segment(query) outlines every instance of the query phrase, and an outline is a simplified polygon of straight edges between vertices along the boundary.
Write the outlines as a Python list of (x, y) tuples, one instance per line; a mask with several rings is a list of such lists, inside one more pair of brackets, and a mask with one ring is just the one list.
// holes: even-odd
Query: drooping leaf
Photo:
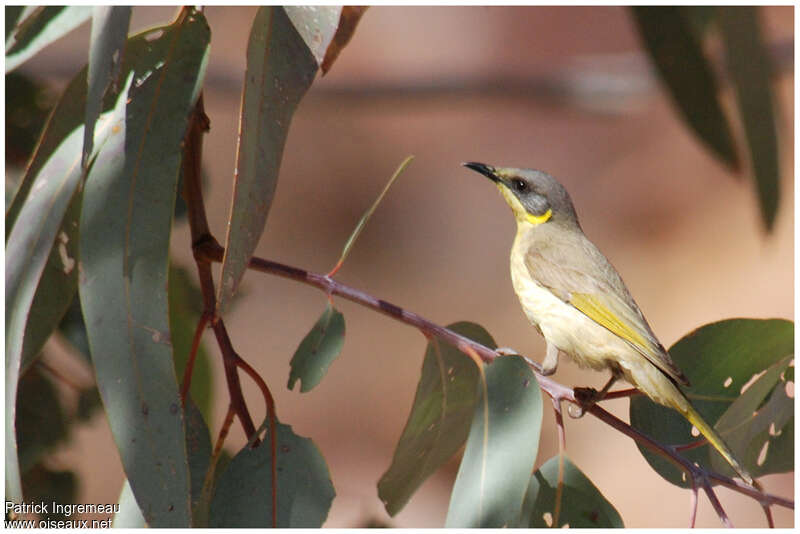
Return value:
[[(753, 456), (746, 450), (756, 442), (760, 448), (764, 441), (755, 430), (764, 426), (763, 418), (751, 412), (749, 420), (739, 422), (735, 428), (719, 426), (718, 421), (740, 396), (742, 389), (753, 377), (793, 354), (794, 327), (792, 322), (784, 320), (731, 319), (705, 325), (683, 337), (669, 349), (671, 358), (690, 380), (692, 386), (683, 390), (694, 406), (708, 423), (715, 427), (747, 471), (753, 474), (760, 473), (760, 467), (752, 462)], [(644, 396), (631, 398), (630, 421), (635, 428), (664, 444), (685, 445), (700, 439), (693, 436), (690, 424), (677, 412), (654, 403)], [(684, 457), (707, 468), (720, 469), (722, 473), (733, 476), (733, 472), (720, 457), (720, 463), (710, 458), (719, 454), (709, 445), (705, 445), (680, 452)], [(689, 482), (683, 480), (683, 474), (673, 464), (639, 446), (640, 451), (651, 465), (662, 477), (676, 485), (687, 487)], [(741, 449), (743, 436), (752, 436), (746, 449)], [(774, 387), (782, 387), (778, 381)]]
[(686, 7), (668, 6), (635, 6), (631, 9), (646, 49), (681, 116), (700, 139), (722, 162), (735, 169), (740, 165), (729, 123), (718, 98), (718, 87), (711, 66), (703, 54), (701, 44), (692, 29)]
[(345, 244), (341, 255), (336, 265), (330, 274), (332, 276), (341, 266), (347, 257), (352, 247), (375, 210), (382, 200), (393, 183), (411, 162), (415, 156), (408, 156), (398, 167), (388, 181), (381, 192), (372, 204), (362, 216)]
[(329, 71), (341, 51), (350, 41), (361, 18), (369, 6), (344, 6), (342, 9), (338, 27), (332, 41), (328, 47), (321, 65), (321, 69), (324, 75)]
[(190, 490), (184, 424), (172, 358), (168, 313), (167, 290), (169, 240), (183, 140), (191, 110), (199, 94), (208, 54), (209, 29), (202, 14), (186, 8), (174, 24), (132, 38), (127, 42), (122, 71), (129, 81), (119, 94), (125, 104), (121, 120), (115, 124), (114, 135), (101, 150), (86, 183), (80, 229), (81, 276), (79, 290), (98, 386), (131, 488), (148, 524), (155, 527), (191, 525)]
[(241, 110), (234, 191), (225, 244), (225, 250), (217, 299), (217, 311), (221, 316), (236, 291), (264, 228), (276, 187), (282, 154), (292, 117), (299, 102), (312, 83), (318, 67), (309, 49), (282, 8), (278, 7), (260, 7), (254, 19), (248, 43), (247, 64)]
[[(294, 434), (290, 426), (277, 422), (276, 427), (277, 451), (277, 527), (282, 528), (319, 528), (325, 520), (335, 493), (324, 458), (311, 440)], [(261, 445), (255, 448), (245, 447), (231, 461), (219, 479), (210, 509), (210, 527), (215, 528), (235, 528), (239, 527), (264, 528), (272, 526), (272, 478), (270, 436), (266, 436)]]
[(83, 125), (84, 117), (84, 105), (86, 97), (86, 69), (83, 70), (73, 78), (67, 86), (50, 114), (34, 153), (11, 203), (6, 210), (6, 242), (7, 242), (21, 210), (33, 185), (43, 166), (47, 165), (54, 153), (59, 149), (70, 134), (74, 134), (75, 129)]
[[(462, 447), (467, 438), (479, 395), (480, 372), (474, 361), (454, 347), (435, 338), (428, 343), (423, 363), (421, 375), (410, 414), (395, 451), (391, 465), (378, 482), (378, 493), (386, 508), (387, 513), (393, 516), (401, 510), (422, 483)], [(496, 348), (496, 344), (488, 332), (479, 325), (467, 322), (458, 322), (447, 327), (452, 330), (490, 348)]]
[(5, 369), (6, 443), (6, 488), (8, 499), (18, 502), (22, 500), (14, 425), (16, 403), (17, 385), (24, 349), (24, 340), (30, 313), (41, 277), (54, 245), (65, 215), (83, 175), (79, 160), (75, 159), (82, 135), (81, 130), (75, 130), (64, 142), (59, 150), (47, 162), (33, 180), (33, 189), (20, 209), (17, 220), (9, 235), (6, 248), (6, 314), (5, 335), (6, 365)]
[[(182, 379), (190, 351), (196, 327), (201, 316), (202, 295), (200, 290), (191, 278), (188, 270), (170, 264), (168, 291), (169, 313), (171, 337), (176, 376)], [(190, 391), (191, 396), (201, 413), (208, 418), (211, 414), (213, 395), (213, 385), (211, 364), (207, 350), (201, 341), (196, 355), (193, 370)]]
[[(24, 374), (40, 354), (45, 343), (62, 319), (77, 292), (78, 223), (80, 216), (81, 194), (75, 194), (66, 210), (62, 222), (36, 290), (25, 327), (22, 349), (20, 374)], [(71, 147), (75, 143), (65, 145)]]
[(76, 28), (91, 16), (91, 7), (85, 6), (49, 6), (39, 8), (29, 17), (23, 20), (6, 42), (6, 73), (10, 72), (32, 57), (45, 47)]
[[(788, 382), (785, 376), (794, 355), (790, 355), (770, 366), (763, 375), (747, 388), (742, 395), (732, 403), (726, 412), (722, 414), (716, 425), (719, 430), (729, 436), (727, 442), (734, 450), (743, 451), (740, 457), (747, 465), (754, 466), (749, 473), (754, 476), (791, 471), (794, 467), (794, 435), (793, 430), (794, 408), (794, 399), (787, 395)], [(712, 464), (717, 472), (726, 472), (727, 464), (715, 454), (712, 458)]]
[(112, 525), (115, 528), (145, 528), (147, 524), (131, 488), (129, 481), (125, 479), (118, 501), (119, 511), (115, 513)]
[(718, 6), (718, 19), (726, 51), (727, 65), (735, 90), (738, 107), (745, 133), (763, 221), (768, 230), (772, 229), (777, 212), (780, 194), (779, 187), (780, 171), (778, 157), (778, 137), (775, 108), (771, 89), (772, 71), (770, 57), (765, 48), (759, 23), (757, 7), (751, 6)]
[(316, 60), (317, 64), (322, 64), (326, 52), (333, 39), (338, 27), (340, 15), (343, 8), (339, 6), (285, 6), (284, 10)]
[(537, 453), (543, 413), (541, 393), (534, 375), (524, 359), (518, 356), (499, 357), (486, 368), (486, 388), (477, 404), (465, 450), (451, 496), (446, 522), (447, 528), (490, 527), (513, 526), (517, 523)]
[(100, 114), (106, 89), (118, 73), (123, 48), (126, 41), (131, 12), (131, 6), (94, 6), (92, 13), (92, 25), (89, 51), (88, 74), (88, 95), (86, 100), (84, 138), (82, 163), (85, 168), (93, 149), (94, 131), (96, 121)]
[(571, 528), (624, 528), (623, 522), (618, 512), (584, 473), (565, 456), (564, 465), (563, 485), (558, 516), (558, 524), (554, 524), (557, 498), (559, 456), (551, 458), (535, 472), (531, 478), (520, 519), (519, 528), (545, 528), (550, 527), (559, 528), (567, 526)]
[(301, 380), (301, 392), (307, 392), (314, 388), (324, 377), (331, 363), (340, 353), (344, 342), (345, 330), (344, 316), (329, 303), (325, 310), (312, 329), (301, 342), (291, 361), (291, 369), (288, 384), (288, 389), (292, 390), (297, 380)]

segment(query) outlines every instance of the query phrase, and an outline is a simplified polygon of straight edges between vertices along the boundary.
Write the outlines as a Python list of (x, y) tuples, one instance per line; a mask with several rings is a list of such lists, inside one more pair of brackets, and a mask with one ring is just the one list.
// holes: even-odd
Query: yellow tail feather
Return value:
[(699, 413), (687, 402), (684, 406), (674, 406), (690, 423), (696, 427), (699, 431), (707, 440), (730, 465), (739, 476), (749, 485), (753, 486), (753, 479), (739, 463), (720, 435), (709, 425), (705, 421)]

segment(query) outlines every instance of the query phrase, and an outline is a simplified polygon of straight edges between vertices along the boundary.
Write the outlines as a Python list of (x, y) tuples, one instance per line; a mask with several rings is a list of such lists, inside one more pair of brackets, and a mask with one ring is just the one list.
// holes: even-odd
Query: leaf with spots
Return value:
[(120, 115), (111, 128), (114, 133), (100, 149), (84, 188), (80, 228), (80, 262), (79, 293), (98, 387), (127, 478), (146, 522), (153, 527), (191, 527), (190, 477), (185, 440), (185, 425), (173, 362), (168, 309), (168, 287), (169, 245), (178, 176), (189, 115), (199, 95), (208, 55), (210, 30), (202, 14), (186, 7), (173, 24), (128, 39), (121, 69), (124, 85), (117, 96), (121, 104)]
[(485, 386), (476, 405), (468, 439), (451, 496), (445, 525), (449, 528), (494, 527), (509, 527), (517, 524), (538, 449), (543, 413), (541, 392), (535, 377), (525, 360), (518, 356), (498, 357), (485, 371)]
[(301, 342), (291, 361), (291, 369), (288, 384), (288, 389), (292, 390), (297, 380), (301, 380), (301, 392), (307, 392), (314, 388), (324, 377), (331, 363), (340, 353), (344, 342), (345, 330), (344, 316), (329, 303), (322, 315), (311, 330)]
[[(559, 456), (551, 458), (532, 475), (523, 506), (518, 527), (525, 528), (545, 528), (550, 527), (559, 528), (567, 526), (571, 528), (624, 528), (623, 522), (618, 512), (591, 481), (568, 457), (564, 456), (564, 471), (560, 505), (557, 507), (558, 489)], [(556, 508), (558, 508), (558, 524), (552, 524), (556, 517)]]
[[(480, 373), (473, 360), (453, 346), (434, 338), (428, 344), (423, 362), (421, 374), (411, 411), (393, 457), (392, 464), (378, 483), (379, 496), (391, 516), (399, 512), (422, 483), (462, 447), (467, 438), (478, 398)], [(447, 327), (452, 330), (488, 347), (495, 348), (496, 344), (488, 332), (476, 323), (460, 322)]]
[[(790, 321), (779, 319), (729, 319), (703, 326), (685, 336), (669, 349), (671, 358), (690, 380), (692, 386), (682, 389), (703, 418), (717, 430), (747, 471), (754, 475), (786, 470), (786, 457), (783, 449), (786, 439), (780, 431), (793, 435), (792, 399), (786, 399), (787, 366), (794, 351), (794, 324)], [(635, 428), (665, 445), (686, 445), (696, 441), (691, 425), (677, 412), (654, 403), (644, 396), (631, 398), (630, 421)], [(711, 446), (707, 444), (679, 451), (684, 457), (705, 467), (733, 477), (733, 471)], [(670, 462), (640, 446), (640, 451), (655, 470), (668, 481), (683, 487), (689, 487), (683, 473)], [(758, 466), (758, 455), (768, 439), (775, 454), (767, 465)], [(777, 435), (766, 438), (771, 429)]]
[[(275, 525), (279, 528), (320, 528), (327, 517), (335, 493), (325, 461), (313, 441), (295, 434), (290, 426), (276, 422), (277, 478), (277, 514)], [(257, 448), (245, 446), (231, 461), (219, 477), (211, 503), (209, 524), (211, 528), (267, 528), (273, 526), (272, 491), (272, 456), (269, 435)]]
[(234, 175), (234, 188), (225, 241), (225, 249), (217, 298), (217, 314), (222, 315), (236, 292), (263, 231), (276, 189), (281, 160), (291, 121), (296, 108), (314, 80), (318, 67), (315, 58), (283, 8), (278, 6), (260, 7), (253, 21), (248, 42), (246, 70), (241, 104), (236, 167)]

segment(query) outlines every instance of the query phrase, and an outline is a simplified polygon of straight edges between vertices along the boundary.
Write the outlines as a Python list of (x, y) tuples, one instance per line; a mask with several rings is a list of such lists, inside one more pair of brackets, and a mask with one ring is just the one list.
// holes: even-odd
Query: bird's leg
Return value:
[(552, 375), (556, 370), (558, 365), (559, 349), (553, 344), (548, 342), (547, 345), (545, 358), (541, 366), (541, 374), (544, 376)]
[(600, 391), (587, 387), (582, 387), (574, 388), (574, 394), (576, 399), (580, 404), (578, 413), (569, 413), (575, 418), (580, 418), (597, 402), (603, 399), (613, 385), (620, 377), (620, 373), (616, 370), (612, 370), (611, 377)]

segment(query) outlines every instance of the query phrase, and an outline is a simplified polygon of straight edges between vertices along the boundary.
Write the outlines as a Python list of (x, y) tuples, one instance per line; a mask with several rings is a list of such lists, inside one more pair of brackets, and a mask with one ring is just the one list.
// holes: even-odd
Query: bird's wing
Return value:
[[(617, 272), (604, 256), (583, 235), (580, 240), (575, 247), (532, 246), (526, 255), (525, 262), (530, 275), (540, 284), (564, 301), (626, 342), (667, 375), (687, 386), (689, 381), (673, 362), (664, 348), (656, 338)], [(563, 253), (566, 248), (570, 250), (569, 254)]]

